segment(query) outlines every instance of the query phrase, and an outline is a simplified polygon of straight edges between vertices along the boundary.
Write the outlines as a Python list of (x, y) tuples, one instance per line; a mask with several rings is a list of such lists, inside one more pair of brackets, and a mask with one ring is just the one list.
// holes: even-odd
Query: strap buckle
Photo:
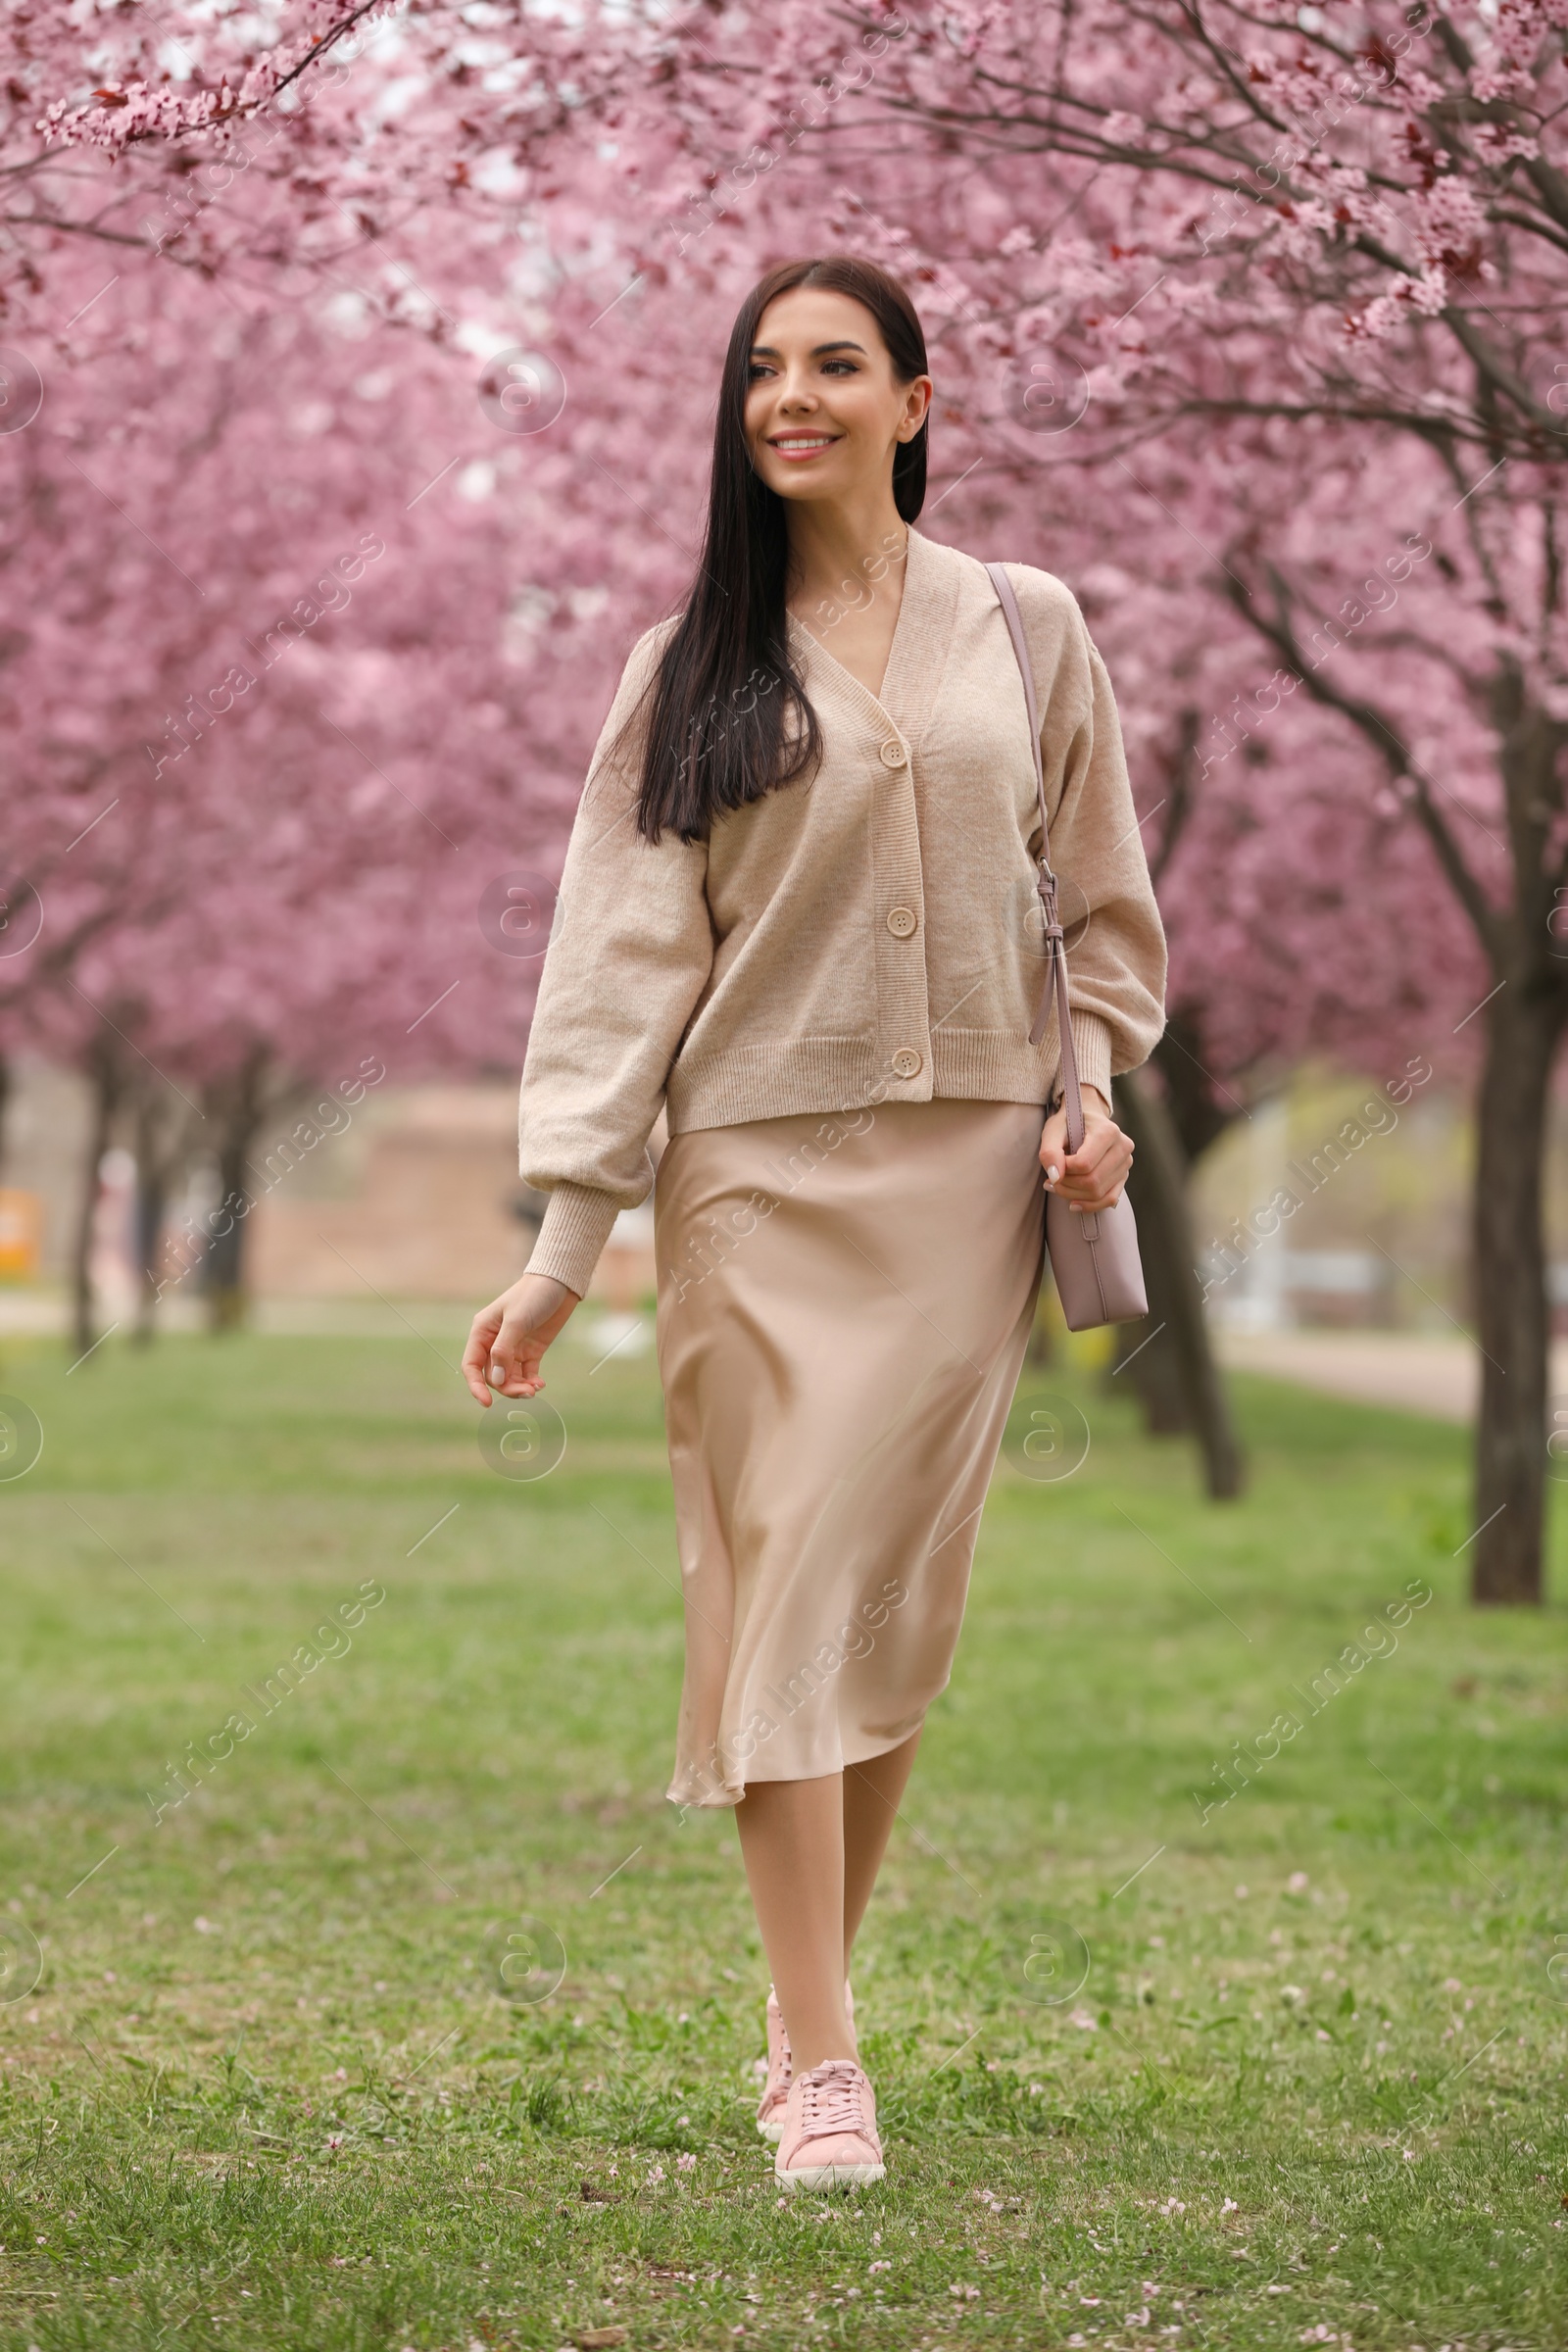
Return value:
[(1037, 893), (1042, 906), (1044, 935), (1048, 943), (1059, 942), (1064, 938), (1057, 904), (1057, 878), (1053, 870), (1042, 860), (1037, 877)]

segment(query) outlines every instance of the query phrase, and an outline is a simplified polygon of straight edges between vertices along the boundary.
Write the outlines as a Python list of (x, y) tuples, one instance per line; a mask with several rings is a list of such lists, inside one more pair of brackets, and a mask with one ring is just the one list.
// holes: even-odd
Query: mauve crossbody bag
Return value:
[[(1047, 1247), (1066, 1324), (1073, 1331), (1145, 1317), (1148, 1304), (1133, 1209), (1124, 1193), (1111, 1208), (1096, 1212), (1074, 1211), (1065, 1200), (1048, 1193), (1046, 1208)], [(1039, 1007), (1030, 1034), (1031, 1045), (1041, 1043), (1054, 991), (1060, 1051), (1060, 1072), (1069, 1152), (1080, 1150), (1085, 1131), (1079, 1074), (1070, 1022), (1066, 960), (1057, 899), (1057, 879), (1051, 864), (1038, 704), (1033, 671), (1016, 596), (1003, 564), (986, 565), (1001, 603), (1023, 681), (1039, 801), (1040, 848), (1036, 885), (1044, 915), (1047, 970)]]

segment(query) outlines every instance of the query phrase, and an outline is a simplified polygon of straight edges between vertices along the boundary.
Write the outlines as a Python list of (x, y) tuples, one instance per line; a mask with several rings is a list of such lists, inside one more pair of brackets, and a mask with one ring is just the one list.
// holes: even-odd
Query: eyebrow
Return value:
[[(865, 356), (864, 347), (848, 338), (820, 344), (812, 348), (811, 357), (818, 357), (840, 351), (854, 351)], [(782, 356), (775, 347), (753, 345), (751, 356), (776, 358)]]

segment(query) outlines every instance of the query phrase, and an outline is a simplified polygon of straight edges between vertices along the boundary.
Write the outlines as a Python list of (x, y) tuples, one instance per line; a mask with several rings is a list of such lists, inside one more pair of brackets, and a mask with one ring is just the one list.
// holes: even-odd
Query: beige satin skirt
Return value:
[(734, 1805), (750, 1782), (826, 1776), (902, 1744), (950, 1680), (980, 1516), (1032, 1323), (1045, 1243), (1037, 1104), (941, 1100), (793, 1116), (680, 1134), (667, 1145), (657, 1174), (658, 1336), (685, 1607), (686, 1658), (671, 1802), (708, 1806)]

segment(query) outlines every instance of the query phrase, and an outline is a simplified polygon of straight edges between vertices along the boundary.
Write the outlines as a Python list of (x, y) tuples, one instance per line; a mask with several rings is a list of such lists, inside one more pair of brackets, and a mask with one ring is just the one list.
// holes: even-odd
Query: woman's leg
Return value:
[(871, 1894), (921, 1738), (918, 1730), (900, 1746), (842, 1773), (808, 1781), (753, 1782), (735, 1811), (750, 1888), (780, 2007), (786, 2017), (796, 2073), (806, 2072), (830, 2057), (858, 2056), (854, 2028), (845, 2009), (844, 1991), (853, 1946)]
[(851, 1951), (873, 1888), (919, 1742), (918, 1731), (898, 1747), (839, 1774), (807, 1781), (753, 1782), (735, 1812), (750, 1888), (780, 2007), (788, 2023), (795, 2071), (806, 2072), (830, 2057), (858, 2056), (858, 2047), (843, 1996)]
[(831, 2058), (858, 2058), (855, 2034), (845, 2010), (845, 1776), (835, 1774), (808, 1781), (753, 1782), (735, 1812), (748, 1880), (778, 2000), (787, 2023), (796, 2075), (804, 2074)]
[(843, 1779), (843, 1969), (847, 1978), (853, 1946), (875, 1885), (896, 1814), (910, 1773), (921, 1735), (919, 1729), (898, 1747), (846, 1770)]

